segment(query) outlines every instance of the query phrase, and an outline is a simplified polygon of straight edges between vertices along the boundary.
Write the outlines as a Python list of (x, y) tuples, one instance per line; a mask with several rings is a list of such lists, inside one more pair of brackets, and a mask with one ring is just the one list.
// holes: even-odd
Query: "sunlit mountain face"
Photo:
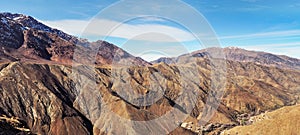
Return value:
[[(299, 44), (298, 5), (295, 1), (285, 1), (285, 3), (275, 1), (243, 0), (233, 2), (209, 1), (161, 1), (146, 2), (125, 0), (118, 3), (93, 1), (88, 2), (52, 1), (47, 4), (32, 1), (4, 2), (0, 6), (3, 11), (0, 15), (0, 135), (21, 134), (97, 134), (101, 135), (136, 134), (206, 135), (249, 134), (263, 135), (268, 134), (299, 134), (299, 130), (300, 76)], [(31, 5), (39, 5), (33, 9)]]

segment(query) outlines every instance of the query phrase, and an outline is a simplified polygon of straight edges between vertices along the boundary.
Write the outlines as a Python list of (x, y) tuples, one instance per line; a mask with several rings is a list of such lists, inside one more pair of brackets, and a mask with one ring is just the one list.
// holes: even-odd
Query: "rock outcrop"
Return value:
[(25, 122), (20, 120), (17, 118), (12, 117), (10, 118), (4, 115), (0, 116), (0, 134), (3, 135), (18, 134), (22, 134), (26, 135), (24, 134), (30, 135), (32, 134), (28, 128), (28, 127)]

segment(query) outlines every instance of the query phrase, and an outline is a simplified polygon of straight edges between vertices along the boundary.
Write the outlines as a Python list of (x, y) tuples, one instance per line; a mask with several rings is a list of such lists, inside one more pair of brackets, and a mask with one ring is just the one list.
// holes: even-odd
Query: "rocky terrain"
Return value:
[(294, 135), (299, 134), (300, 130), (299, 128), (300, 126), (300, 119), (299, 121), (300, 113), (300, 105), (295, 105), (297, 106), (292, 106), (284, 107), (274, 111), (261, 114), (255, 117), (252, 117), (256, 119), (257, 120), (253, 122), (253, 124), (246, 126), (238, 126), (229, 130), (226, 130), (221, 133), (221, 135), (233, 135), (237, 134), (241, 135), (252, 134), (271, 134), (284, 135), (289, 134)]
[[(1, 108), (0, 112), (10, 117), (17, 117), (25, 121), (33, 133), (51, 134), (64, 133), (100, 134), (105, 133), (109, 134), (128, 133), (133, 133), (140, 134), (144, 132), (157, 133), (165, 133), (175, 127), (175, 129), (172, 134), (188, 133), (189, 131), (178, 128), (182, 122), (192, 122), (196, 123), (201, 117), (210, 89), (209, 70), (200, 66), (196, 69), (200, 72), (190, 73), (189, 77), (196, 77), (191, 79), (195, 81), (199, 77), (199, 83), (180, 80), (187, 79), (179, 74), (188, 74), (186, 70), (164, 64), (159, 64), (146, 67), (119, 69), (115, 71), (111, 68), (97, 68), (91, 71), (91, 67), (81, 66), (75, 68), (70, 66), (45, 64), (37, 64), (18, 62), (13, 62), (1, 65), (1, 77), (0, 81), (1, 87), (1, 95), (0, 104)], [(266, 111), (278, 109), (284, 106), (296, 104), (299, 100), (299, 71), (284, 71), (280, 69), (272, 67), (265, 67), (253, 64), (233, 63), (227, 64), (235, 65), (233, 71), (228, 73), (227, 87), (224, 93), (221, 103), (214, 116), (209, 122), (214, 124), (204, 131), (209, 133), (215, 130), (221, 131), (231, 126), (243, 124), (239, 118), (243, 114), (254, 116)], [(174, 114), (153, 123), (146, 128), (142, 128), (136, 121), (143, 121), (161, 119), (167, 112), (174, 110)], [(140, 94), (147, 93), (150, 98), (145, 97), (139, 100), (134, 97)], [(190, 95), (184, 95), (184, 90), (192, 90), (190, 94), (195, 94), (198, 96)], [(169, 130), (166, 124), (174, 124)], [(256, 74), (249, 76), (249, 73), (260, 71)], [(152, 101), (149, 103), (143, 103), (146, 101)]]
[(240, 48), (234, 47), (228, 47), (223, 49), (221, 48), (209, 48), (193, 52), (190, 54), (185, 54), (178, 57), (172, 58), (168, 58), (164, 57), (154, 61), (151, 63), (158, 63), (163, 62), (169, 64), (183, 63), (187, 60), (185, 59), (190, 59), (190, 57), (203, 58), (209, 58), (211, 57), (211, 53), (216, 52), (220, 52), (221, 50), (223, 54), (225, 59), (232, 61), (245, 62), (249, 62), (261, 65), (268, 66), (272, 66), (282, 68), (296, 69), (299, 70), (300, 68), (300, 60), (295, 58), (287, 57), (289, 56), (270, 54), (272, 53), (263, 52), (251, 51)]
[(22, 134), (26, 135), (27, 133), (27, 135), (32, 134), (25, 123), (22, 121), (18, 119), (13, 117), (9, 118), (4, 115), (2, 116), (0, 116), (0, 133), (1, 135), (18, 134)]
[[(18, 14), (2, 13), (0, 27), (0, 107), (1, 125), (7, 128), (0, 128), (3, 134), (138, 134), (170, 134), (174, 135), (189, 134), (220, 134), (229, 131), (249, 126), (253, 129), (264, 129), (255, 127), (259, 122), (254, 121), (266, 112), (276, 111), (283, 107), (296, 105), (300, 103), (300, 79), (299, 60), (292, 58), (261, 52), (256, 52), (233, 48), (224, 48), (224, 54), (228, 59), (211, 59), (209, 53), (216, 48), (210, 48), (210, 50), (202, 50), (174, 58), (162, 58), (152, 64), (133, 56), (116, 46), (104, 41), (91, 42), (68, 35), (60, 31), (46, 26), (28, 16)], [(290, 130), (294, 129), (295, 124), (291, 125), (286, 122)], [(7, 120), (12, 118), (19, 125)], [(286, 117), (290, 118), (288, 112)]]

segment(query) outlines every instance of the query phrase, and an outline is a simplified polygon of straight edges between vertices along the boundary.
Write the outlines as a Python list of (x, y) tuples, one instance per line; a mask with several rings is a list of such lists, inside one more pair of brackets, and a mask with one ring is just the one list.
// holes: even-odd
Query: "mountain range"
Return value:
[[(115, 58), (125, 59), (133, 64), (147, 65), (151, 64), (142, 59), (131, 55), (125, 51), (118, 47), (107, 42), (103, 41), (89, 42), (84, 39), (80, 39), (73, 36), (67, 34), (59, 30), (51, 28), (39, 22), (32, 17), (20, 14), (2, 13), (0, 15), (1, 19), (0, 23), (1, 41), (0, 40), (1, 48), (0, 52), (2, 62), (11, 61), (50, 61), (56, 63), (71, 64), (72, 62), (84, 62), (79, 59), (75, 61), (74, 54), (78, 57), (87, 57), (86, 59), (92, 59), (96, 65), (105, 65), (112, 64), (113, 61), (118, 62)], [(73, 54), (77, 50), (80, 52), (85, 52), (83, 56), (78, 53)]]
[[(263, 125), (252, 121), (256, 117), (272, 111), (276, 112), (287, 106), (297, 109), (300, 101), (300, 60), (295, 58), (263, 52), (250, 51), (239, 48), (209, 48), (182, 55), (175, 58), (163, 58), (150, 62), (134, 56), (113, 44), (103, 41), (90, 42), (85, 39), (81, 39), (45, 25), (36, 20), (32, 17), (20, 14), (0, 13), (0, 19), (0, 117), (0, 134), (146, 134), (218, 134), (237, 131), (241, 134), (247, 134), (247, 128), (264, 130), (257, 127)], [(212, 58), (212, 52), (224, 52), (224, 58)], [(299, 120), (295, 119), (295, 123), (287, 126), (291, 130), (299, 130), (296, 126), (300, 124)], [(265, 129), (275, 128), (263, 119)], [(211, 119), (205, 119), (208, 115), (212, 115)], [(290, 118), (277, 116), (277, 119)], [(224, 90), (221, 90), (220, 86), (224, 86)], [(215, 64), (220, 63), (224, 65)]]

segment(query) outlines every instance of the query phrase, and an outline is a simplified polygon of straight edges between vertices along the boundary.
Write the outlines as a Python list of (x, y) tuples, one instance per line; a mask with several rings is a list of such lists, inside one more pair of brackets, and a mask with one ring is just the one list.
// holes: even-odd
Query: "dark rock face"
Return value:
[(156, 60), (151, 62), (152, 63), (162, 63), (171, 64), (175, 64), (176, 62), (177, 61), (173, 58), (161, 57), (163, 58), (160, 58)]
[(16, 23), (21, 25), (23, 29), (33, 29), (46, 32), (52, 33), (57, 35), (63, 39), (70, 41), (74, 40), (76, 41), (77, 39), (73, 36), (67, 34), (59, 30), (51, 28), (37, 21), (37, 20), (30, 16), (28, 16), (21, 14), (3, 13), (1, 13), (1, 18), (10, 20), (15, 22)]
[(15, 23), (12, 23), (13, 21), (4, 17), (1, 13), (0, 15), (0, 19), (1, 17), (0, 24), (0, 41), (1, 47), (9, 47), (17, 49), (18, 48), (22, 45), (24, 41), (24, 37), (23, 32), (24, 28), (19, 24)]
[(64, 87), (63, 84), (68, 82), (60, 82), (52, 72), (51, 74), (51, 70), (56, 70), (60, 67), (53, 67), (54, 69), (46, 65), (29, 65), (17, 63), (11, 63), (7, 65), (2, 65), (0, 87), (1, 100), (0, 103), (1, 109), (3, 114), (20, 118), (26, 122), (33, 133), (46, 134), (90, 134), (92, 126), (90, 122), (75, 109), (72, 105), (75, 94), (72, 90), (72, 85), (68, 84)]
[(8, 117), (4, 115), (3, 115), (1, 116), (0, 117), (0, 134), (3, 135), (9, 135), (13, 134), (24, 135), (30, 135), (32, 134), (28, 128), (27, 124), (25, 124), (27, 123), (16, 118), (11, 117), (11, 118)]

